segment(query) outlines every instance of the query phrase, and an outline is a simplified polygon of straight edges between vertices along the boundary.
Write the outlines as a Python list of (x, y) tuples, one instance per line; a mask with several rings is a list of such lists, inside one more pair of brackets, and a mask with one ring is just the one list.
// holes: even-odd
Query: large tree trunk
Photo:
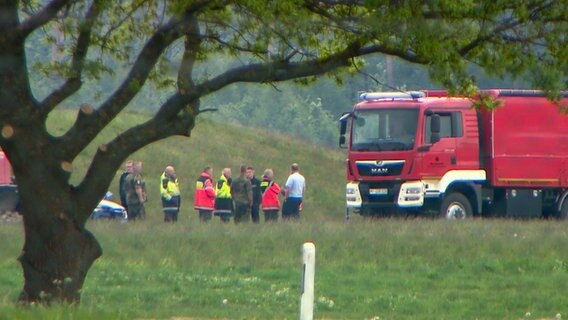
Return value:
[(53, 301), (59, 302), (76, 303), (80, 302), (80, 293), (87, 273), (95, 260), (102, 255), (102, 250), (99, 244), (91, 233), (84, 228), (89, 212), (80, 212), (88, 210), (82, 206), (77, 206), (72, 197), (71, 187), (62, 180), (62, 171), (37, 164), (28, 166), (28, 175), (22, 175), (18, 181), (25, 232), (25, 243), (19, 260), (22, 266), (24, 275), (24, 287), (19, 299), (24, 303), (38, 302), (48, 304)]
[(26, 238), (22, 254), (19, 258), (24, 272), (24, 287), (19, 299), (25, 303), (35, 302), (46, 303), (53, 301), (76, 303), (80, 302), (80, 292), (89, 269), (93, 263), (102, 253), (101, 247), (91, 233), (65, 218), (50, 218), (47, 222), (50, 226), (42, 226), (40, 221), (28, 219), (24, 216)]

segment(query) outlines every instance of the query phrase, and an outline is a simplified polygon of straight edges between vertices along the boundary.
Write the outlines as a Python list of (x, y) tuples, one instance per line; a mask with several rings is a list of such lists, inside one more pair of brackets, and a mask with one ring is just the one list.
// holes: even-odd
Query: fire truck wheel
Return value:
[(561, 206), (559, 214), (559, 218), (562, 220), (568, 220), (568, 198), (566, 198)]
[(442, 202), (440, 210), (440, 216), (448, 220), (463, 219), (469, 218), (473, 216), (473, 212), (472, 207), (467, 197), (462, 194), (457, 192), (454, 192), (447, 195)]

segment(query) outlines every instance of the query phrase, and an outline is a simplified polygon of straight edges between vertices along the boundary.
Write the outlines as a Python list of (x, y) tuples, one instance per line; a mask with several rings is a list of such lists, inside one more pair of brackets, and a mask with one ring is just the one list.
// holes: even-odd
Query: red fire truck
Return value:
[[(548, 100), (541, 91), (491, 89), (480, 93), (492, 96), (500, 105), (492, 111), (472, 107), (472, 100), (462, 97), (450, 97), (446, 91), (376, 92), (363, 93), (351, 112), (344, 114), (340, 119), (340, 146), (347, 148), (346, 172), (347, 176), (346, 195), (347, 213), (353, 211), (365, 216), (407, 213), (426, 215), (437, 215), (450, 219), (460, 219), (476, 216), (534, 217), (541, 216), (568, 219), (568, 114), (563, 113), (558, 105)], [(568, 106), (568, 92), (563, 92), (560, 105)]]
[(10, 163), (4, 152), (0, 148), (0, 215), (4, 212), (12, 212), (17, 210), (17, 206), (19, 198), (16, 185), (13, 177), (12, 168)]

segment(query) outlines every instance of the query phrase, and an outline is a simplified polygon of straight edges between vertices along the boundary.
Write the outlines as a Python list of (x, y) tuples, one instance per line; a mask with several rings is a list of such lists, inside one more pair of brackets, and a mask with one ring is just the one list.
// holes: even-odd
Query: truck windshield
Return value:
[(352, 120), (352, 141), (351, 150), (356, 151), (385, 151), (412, 150), (414, 146), (418, 116), (418, 109), (378, 109), (373, 110), (361, 110), (354, 112)]

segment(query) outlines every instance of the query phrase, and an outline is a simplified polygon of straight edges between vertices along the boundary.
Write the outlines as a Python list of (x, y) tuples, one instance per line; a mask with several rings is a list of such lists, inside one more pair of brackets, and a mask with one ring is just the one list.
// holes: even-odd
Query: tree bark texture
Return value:
[(50, 225), (46, 228), (38, 225), (38, 221), (30, 221), (24, 217), (26, 239), (22, 253), (19, 259), (23, 269), (24, 277), (24, 286), (19, 298), (20, 302), (27, 303), (37, 302), (48, 304), (52, 301), (75, 303), (80, 302), (81, 290), (88, 271), (94, 262), (102, 253), (101, 247), (90, 232), (75, 225), (70, 221), (64, 218), (52, 218), (47, 221)]
[[(22, 252), (19, 258), (24, 274), (24, 286), (19, 298), (21, 303), (42, 303), (59, 302), (76, 303), (80, 302), (81, 290), (88, 271), (96, 259), (101, 256), (102, 250), (96, 239), (85, 227), (90, 212), (76, 205), (73, 196), (73, 189), (66, 184), (62, 178), (64, 171), (40, 164), (37, 158), (32, 165), (27, 167), (28, 175), (19, 175), (18, 186), (20, 190), (20, 205), (25, 230), (25, 241)], [(15, 169), (17, 174), (22, 167), (16, 164)]]

